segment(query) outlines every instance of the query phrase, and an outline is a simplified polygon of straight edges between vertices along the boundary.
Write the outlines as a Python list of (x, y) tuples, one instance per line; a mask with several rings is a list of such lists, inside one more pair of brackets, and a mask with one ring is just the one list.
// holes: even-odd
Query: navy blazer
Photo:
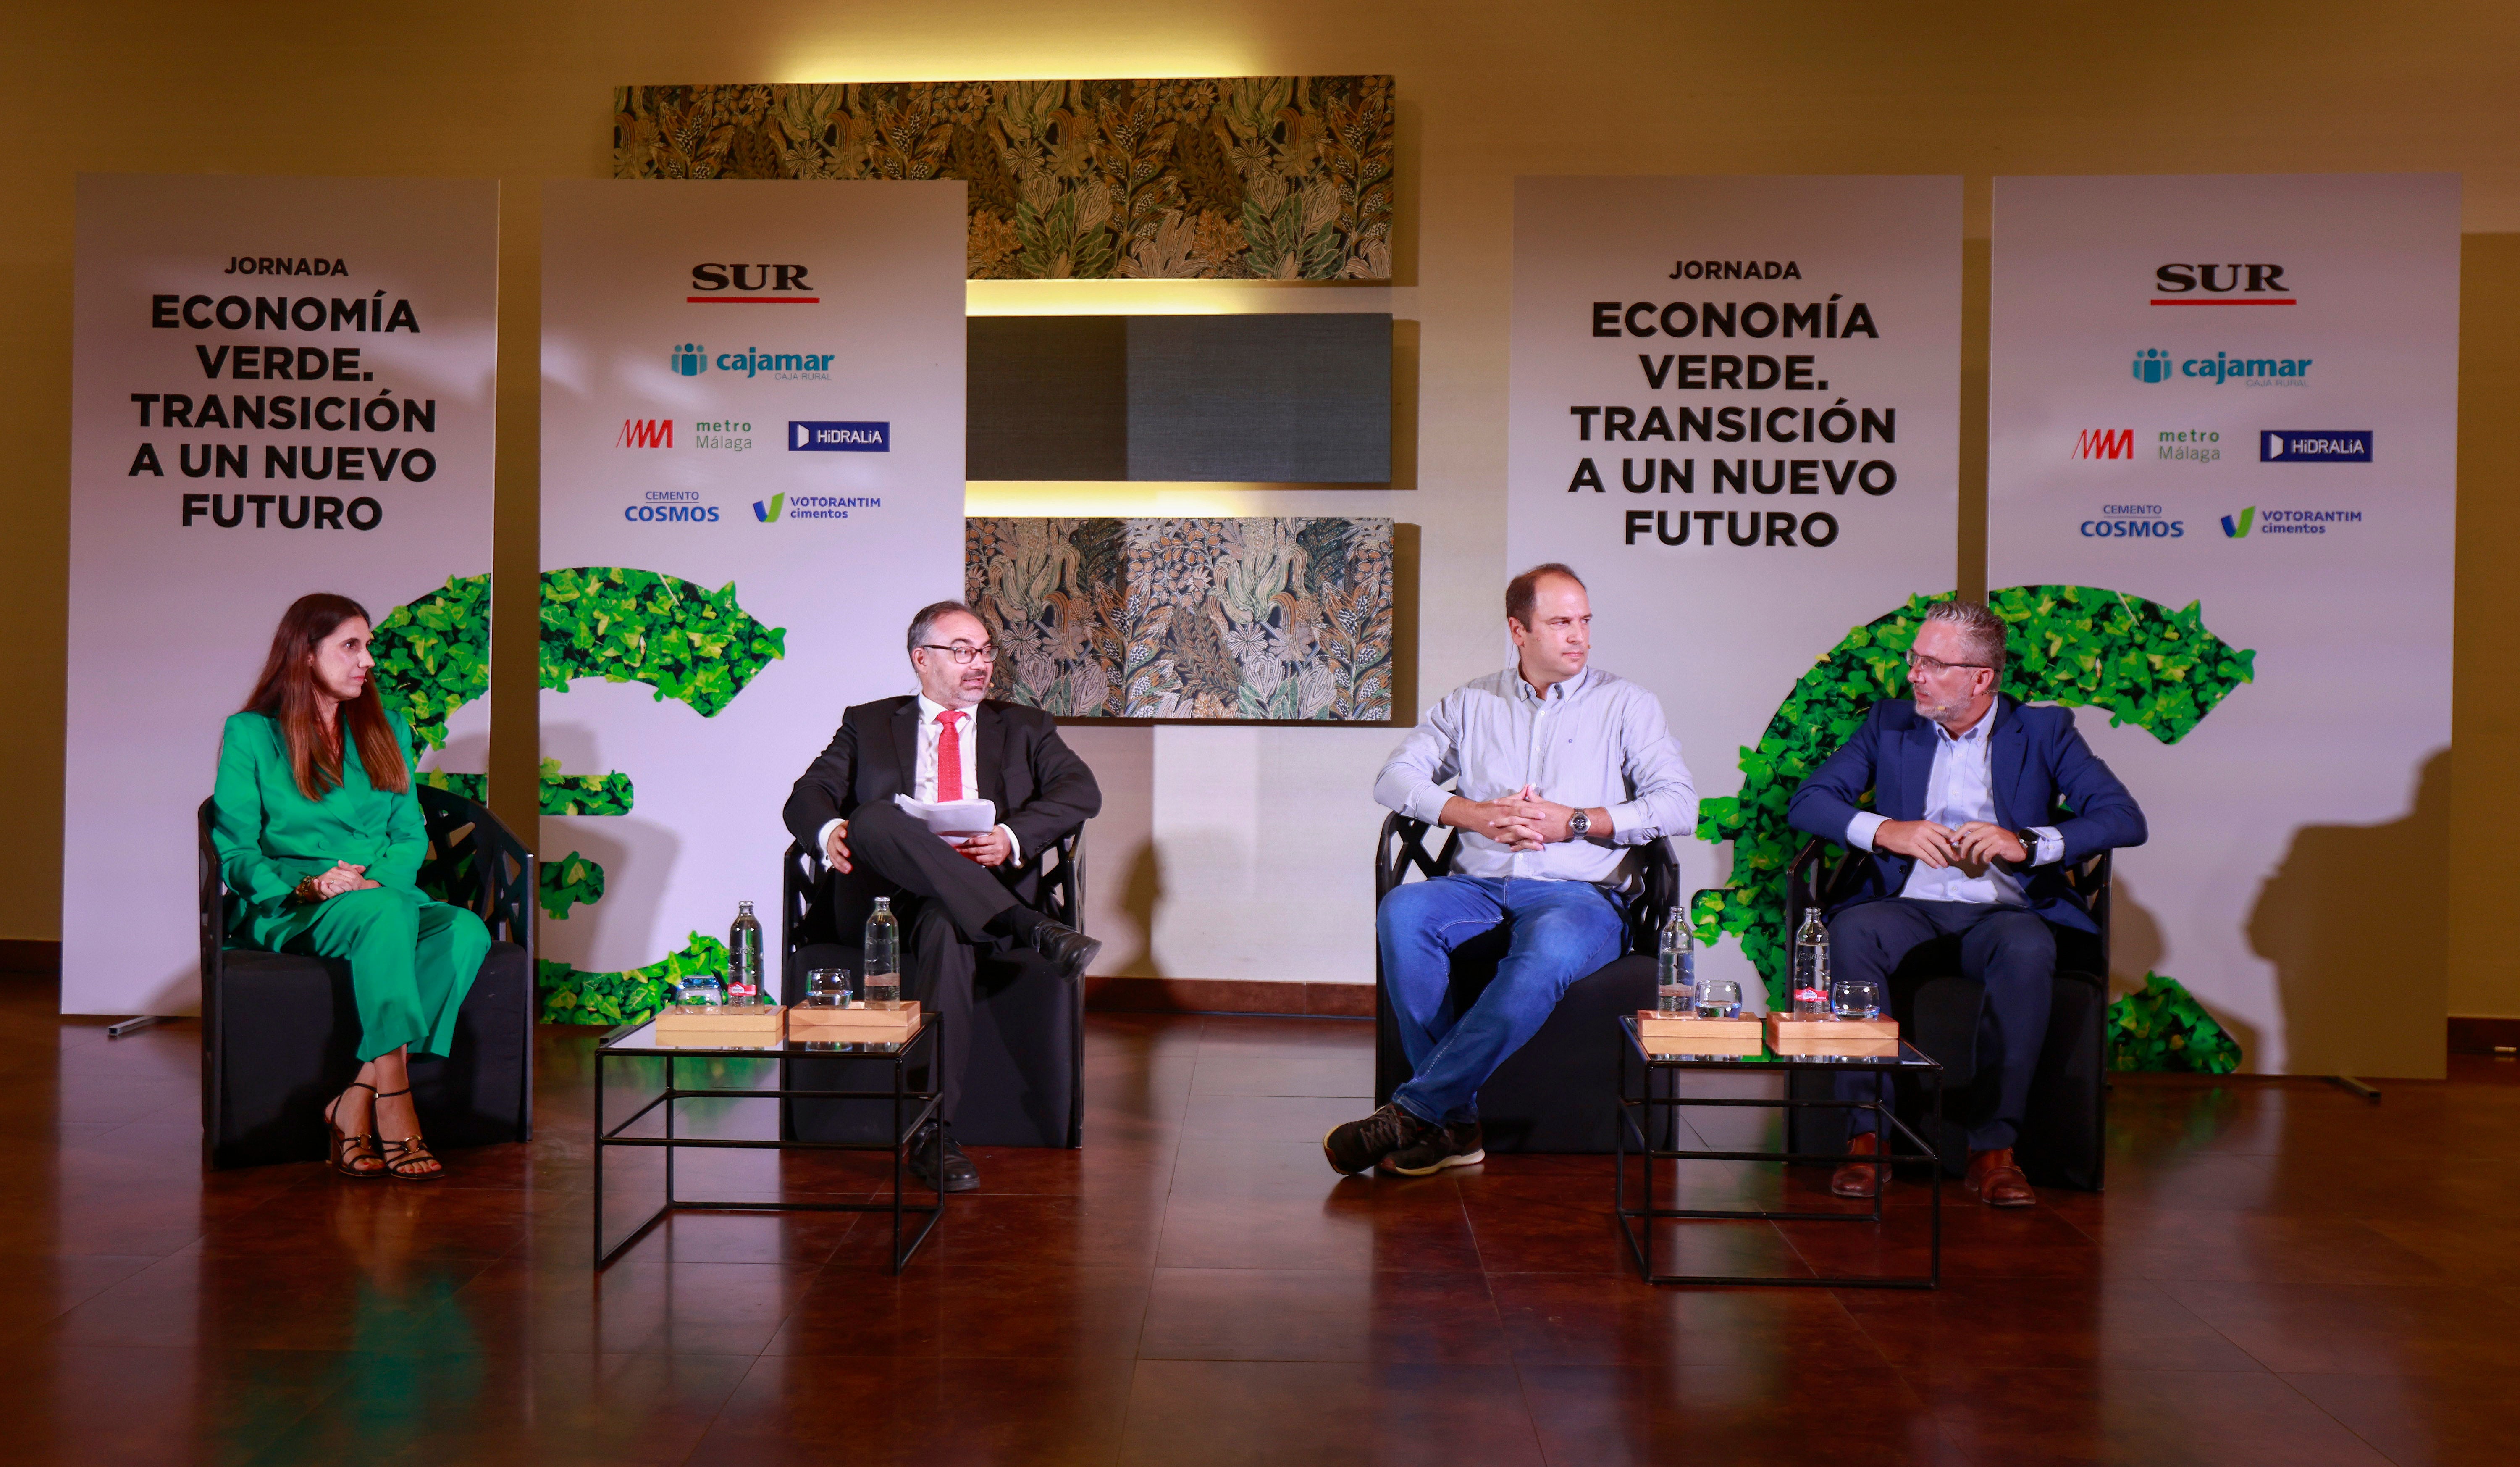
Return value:
[[(2011, 830), (2052, 825), (2064, 840), (2061, 861), (2027, 872), (2024, 893), (2032, 909), (2053, 924), (2096, 932), (2084, 904), (2064, 879), (2063, 871), (2099, 850), (2138, 846), (2147, 840), (2147, 824), (2135, 799), (2080, 736), (2069, 708), (2026, 705), (2000, 695), (1989, 756), (1997, 823)], [(1938, 730), (1917, 713), (1911, 699), (1876, 702), (1855, 736), (1804, 779), (1789, 802), (1788, 822), (1794, 829), (1842, 844), (1864, 792), (1873, 791), (1875, 812), (1898, 821), (1923, 819)], [(1904, 887), (1914, 859), (1876, 849), (1859, 893), (1843, 906), (1897, 895)]]

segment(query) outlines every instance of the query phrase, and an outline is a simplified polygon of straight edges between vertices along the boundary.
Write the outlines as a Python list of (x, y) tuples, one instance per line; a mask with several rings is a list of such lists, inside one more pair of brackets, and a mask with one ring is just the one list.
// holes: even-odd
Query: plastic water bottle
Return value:
[(1683, 907), (1674, 906), (1660, 932), (1657, 959), (1657, 1010), (1666, 1013), (1687, 1013), (1689, 1009), (1694, 995), (1693, 938)]
[(739, 912), (730, 930), (728, 951), (727, 999), (732, 1004), (754, 1005), (762, 1002), (762, 977), (763, 973), (762, 929), (753, 912), (752, 901), (739, 901)]
[(1818, 908), (1807, 908), (1805, 920), (1795, 938), (1792, 963), (1793, 1001), (1792, 1012), (1797, 1017), (1827, 1017), (1831, 968), (1830, 940)]
[(863, 967), (866, 1002), (871, 1008), (897, 1009), (900, 1003), (900, 983), (898, 965), (899, 931), (898, 922), (890, 907), (888, 897), (878, 896), (863, 931)]

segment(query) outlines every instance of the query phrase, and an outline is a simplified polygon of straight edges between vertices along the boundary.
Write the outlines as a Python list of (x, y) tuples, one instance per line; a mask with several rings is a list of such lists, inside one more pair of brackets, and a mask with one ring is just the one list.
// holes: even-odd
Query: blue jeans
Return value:
[[(1625, 915), (1616, 897), (1600, 887), (1578, 881), (1445, 876), (1401, 886), (1384, 897), (1376, 915), (1382, 978), (1414, 1077), (1394, 1091), (1393, 1102), (1424, 1122), (1453, 1123), (1475, 1119), (1475, 1095), (1496, 1068), (1536, 1032), (1570, 985), (1619, 957), (1624, 947)], [(1453, 949), (1502, 924), (1509, 924), (1509, 949), (1492, 981), (1465, 1012), (1458, 1012), (1450, 968)]]

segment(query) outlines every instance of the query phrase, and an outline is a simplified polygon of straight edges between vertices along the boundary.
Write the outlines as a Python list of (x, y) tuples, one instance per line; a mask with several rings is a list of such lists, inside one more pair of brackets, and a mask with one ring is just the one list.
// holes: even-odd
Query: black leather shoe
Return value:
[(910, 1143), (906, 1166), (915, 1179), (931, 1189), (943, 1193), (966, 1192), (977, 1189), (979, 1185), (976, 1169), (948, 1130), (942, 1139), (942, 1186), (933, 1169), (938, 1123), (931, 1122), (916, 1132)]
[(1102, 949), (1102, 942), (1045, 917), (1034, 927), (1029, 944), (1055, 964), (1065, 978), (1071, 981), (1081, 981), (1090, 965)]

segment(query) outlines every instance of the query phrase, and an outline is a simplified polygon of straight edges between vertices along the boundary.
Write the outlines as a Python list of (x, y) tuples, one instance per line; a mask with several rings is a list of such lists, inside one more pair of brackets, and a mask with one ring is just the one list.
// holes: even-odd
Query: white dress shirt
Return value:
[[(1434, 825), (1454, 793), (1474, 802), (1504, 798), (1529, 785), (1545, 800), (1582, 809), (1602, 807), (1612, 823), (1611, 833), (1517, 852), (1475, 832), (1463, 832), (1455, 870), (1464, 876), (1606, 882), (1615, 874), (1629, 847), (1693, 831), (1698, 802), (1678, 742), (1670, 733), (1658, 701), (1644, 688), (1591, 665), (1542, 696), (1511, 665), (1458, 688), (1438, 703), (1394, 752), (1377, 778), (1373, 796), (1387, 807)], [(1457, 779), (1455, 793), (1440, 787), (1447, 778)]]
[[(1935, 723), (1936, 740), (1922, 819), (1956, 830), (1970, 820), (1994, 824), (1999, 819), (1993, 797), (1990, 760), (1992, 730), (2002, 710), (2000, 704), (1958, 737)], [(1976, 876), (1957, 864), (1934, 869), (1920, 860), (1913, 862), (1900, 894), (1907, 899), (2026, 906), (2021, 872), (2002, 862), (1991, 862)], [(1873, 850), (1873, 836), (1888, 818), (1875, 811), (1861, 811), (1850, 820), (1846, 843), (1857, 849)], [(2050, 864), (2062, 855), (2062, 834), (2050, 827), (2032, 827), (2031, 866)]]
[[(939, 717), (949, 710), (922, 694), (918, 697), (919, 738), (911, 798), (923, 802), (938, 802), (939, 761), (943, 725)], [(964, 710), (956, 725), (963, 800), (981, 799), (978, 777), (976, 724), (977, 709)], [(1005, 835), (1010, 847), (1009, 865), (1021, 864), (1020, 846), (1010, 827), (1002, 823), (995, 828)], [(819, 833), (819, 855), (828, 855), (832, 834), (845, 823), (836, 819), (826, 823)]]

